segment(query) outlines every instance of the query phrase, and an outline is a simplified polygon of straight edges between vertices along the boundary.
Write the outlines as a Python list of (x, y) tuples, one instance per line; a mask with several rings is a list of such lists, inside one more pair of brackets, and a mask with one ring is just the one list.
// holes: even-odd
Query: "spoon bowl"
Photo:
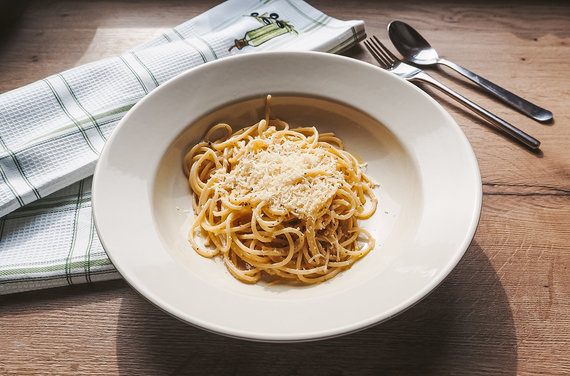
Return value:
[(391, 41), (404, 58), (408, 61), (418, 65), (433, 65), (438, 63), (439, 57), (437, 51), (430, 45), (428, 41), (421, 36), (416, 30), (404, 22), (398, 21), (394, 21), (389, 24), (388, 30)]

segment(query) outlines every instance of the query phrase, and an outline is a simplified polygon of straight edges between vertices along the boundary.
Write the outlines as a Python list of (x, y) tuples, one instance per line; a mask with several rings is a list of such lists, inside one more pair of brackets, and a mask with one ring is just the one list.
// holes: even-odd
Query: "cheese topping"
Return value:
[(243, 153), (236, 164), (230, 167), (229, 172), (224, 168), (219, 169), (213, 176), (218, 182), (216, 188), (224, 192), (217, 192), (229, 196), (230, 202), (238, 205), (244, 202), (249, 202), (254, 206), (262, 202), (266, 202), (270, 211), (279, 213), (286, 211), (294, 213), (300, 218), (314, 218), (325, 207), (329, 205), (330, 201), (344, 181), (342, 174), (337, 168), (337, 162), (334, 155), (326, 151), (333, 146), (312, 144), (308, 143), (306, 139), (291, 139), (275, 135), (269, 128), (267, 133), (272, 133), (266, 138), (255, 137), (247, 143)]

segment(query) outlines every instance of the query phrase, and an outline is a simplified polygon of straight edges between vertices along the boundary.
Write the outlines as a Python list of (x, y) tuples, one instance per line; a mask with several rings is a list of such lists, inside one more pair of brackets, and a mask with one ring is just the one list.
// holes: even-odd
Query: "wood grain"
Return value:
[[(316, 0), (309, 2), (331, 16), (342, 19), (365, 19), (367, 32), (387, 42), (386, 25), (393, 19), (405, 20), (421, 31), (443, 56), (553, 111), (555, 119), (551, 124), (539, 124), (504, 106), (446, 69), (431, 69), (434, 76), (474, 101), (543, 141), (540, 153), (531, 152), (497, 133), (479, 118), (447, 98), (426, 88), (449, 112), (469, 138), (479, 163), (483, 182), (483, 208), (478, 231), (463, 260), (441, 286), (419, 304), (394, 319), (358, 333), (325, 341), (290, 345), (253, 343), (218, 336), (179, 322), (148, 303), (122, 281), (83, 285), (0, 297), (0, 375), (176, 375), (180, 374), (237, 375), (369, 375), (388, 374), (559, 375), (570, 374), (570, 227), (570, 74), (570, 4), (551, 1), (504, 1), (488, 2), (456, 1), (403, 1), (399, 2)], [(63, 70), (124, 51), (216, 5), (214, 1), (40, 1), (22, 2), (20, 15), (11, 25), (3, 27), (0, 40), (0, 92), (5, 92)], [(346, 55), (374, 63), (363, 48), (355, 47)]]

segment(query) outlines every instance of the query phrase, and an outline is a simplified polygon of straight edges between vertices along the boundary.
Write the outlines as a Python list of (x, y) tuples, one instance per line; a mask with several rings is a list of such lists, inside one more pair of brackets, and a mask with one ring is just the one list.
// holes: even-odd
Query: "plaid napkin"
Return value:
[(120, 278), (99, 242), (91, 213), (91, 176), (102, 148), (118, 122), (135, 103), (159, 85), (190, 68), (223, 57), (245, 53), (272, 50), (312, 50), (338, 53), (353, 46), (365, 37), (363, 21), (339, 21), (328, 16), (300, 0), (230, 0), (121, 55), (74, 68), (0, 95), (0, 294)]

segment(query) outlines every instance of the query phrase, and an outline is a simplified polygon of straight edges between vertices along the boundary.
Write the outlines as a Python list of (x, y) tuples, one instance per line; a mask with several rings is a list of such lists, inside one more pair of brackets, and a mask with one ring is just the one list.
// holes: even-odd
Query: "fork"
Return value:
[(466, 98), (442, 84), (424, 71), (414, 66), (404, 63), (399, 59), (374, 36), (363, 42), (366, 47), (382, 68), (400, 77), (410, 81), (422, 81), (430, 84), (464, 105), (485, 119), (499, 130), (507, 134), (531, 149), (538, 149), (540, 145), (540, 141), (529, 135)]

